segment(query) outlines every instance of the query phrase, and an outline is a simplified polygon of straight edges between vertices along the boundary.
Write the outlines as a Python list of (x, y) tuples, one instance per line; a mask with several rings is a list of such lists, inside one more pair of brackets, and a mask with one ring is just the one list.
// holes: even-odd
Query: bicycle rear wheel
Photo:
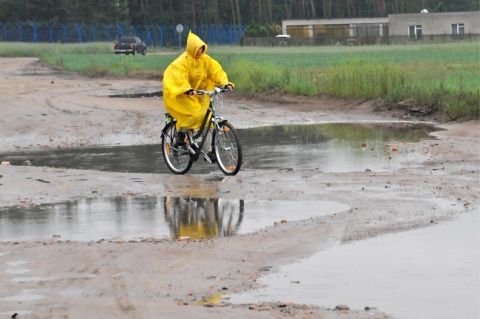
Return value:
[(174, 139), (176, 132), (175, 122), (171, 121), (165, 128), (162, 133), (162, 151), (163, 157), (167, 166), (173, 173), (178, 174), (183, 174), (187, 173), (192, 166), (193, 162), (189, 150), (184, 147), (179, 147), (174, 143)]
[(230, 123), (224, 121), (217, 124), (214, 134), (214, 145), (217, 164), (221, 171), (226, 175), (236, 175), (240, 170), (242, 162), (242, 152), (239, 138), (234, 128)]

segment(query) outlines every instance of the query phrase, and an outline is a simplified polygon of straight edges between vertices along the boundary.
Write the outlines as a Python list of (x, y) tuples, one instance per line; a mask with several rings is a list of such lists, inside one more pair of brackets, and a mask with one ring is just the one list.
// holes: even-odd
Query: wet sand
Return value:
[[(372, 318), (372, 313), (363, 309), (337, 310), (293, 304), (286, 300), (255, 305), (232, 305), (226, 300), (205, 306), (195, 305), (208, 297), (239, 292), (256, 286), (258, 277), (339, 243), (348, 243), (392, 233), (408, 231), (454, 219), (465, 212), (478, 211), (479, 177), (479, 121), (438, 125), (446, 130), (432, 133), (437, 138), (407, 145), (412, 153), (423, 154), (404, 161), (401, 168), (386, 172), (365, 171), (350, 173), (329, 173), (316, 170), (262, 170), (244, 169), (237, 176), (219, 180), (211, 177), (222, 175), (217, 169), (206, 175), (189, 175), (117, 173), (42, 167), (0, 165), (0, 206), (53, 205), (74, 199), (107, 196), (167, 196), (286, 201), (328, 200), (347, 205), (351, 208), (338, 214), (297, 222), (281, 223), (258, 232), (225, 238), (184, 241), (152, 238), (144, 242), (118, 242), (94, 238), (90, 241), (67, 241), (60, 238), (36, 242), (0, 242), (0, 313), (7, 315), (20, 314), (22, 318), (78, 318), (93, 317), (116, 318), (288, 318)], [(74, 75), (41, 73), (48, 70), (30, 58), (0, 59), (0, 147), (3, 151), (81, 146), (148, 144), (157, 143), (163, 123), (163, 103), (161, 98), (109, 99), (108, 95), (159, 88), (161, 83), (153, 80), (89, 79)], [(331, 121), (436, 121), (432, 118), (416, 118), (397, 110), (375, 111), (373, 102), (341, 100), (326, 97), (314, 99), (278, 95), (254, 99), (226, 98), (223, 113), (235, 126), (241, 128), (277, 124), (320, 123)], [(395, 314), (382, 314), (380, 308), (374, 318), (393, 318)], [(144, 183), (132, 183), (132, 179), (141, 179)]]

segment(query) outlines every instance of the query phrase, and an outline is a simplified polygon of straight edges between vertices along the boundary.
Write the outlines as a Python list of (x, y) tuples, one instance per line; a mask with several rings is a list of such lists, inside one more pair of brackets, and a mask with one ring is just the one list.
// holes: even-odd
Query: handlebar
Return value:
[(199, 95), (207, 95), (211, 96), (216, 95), (223, 92), (227, 91), (229, 90), (222, 87), (214, 87), (214, 90), (209, 91), (207, 90), (196, 90), (198, 96)]

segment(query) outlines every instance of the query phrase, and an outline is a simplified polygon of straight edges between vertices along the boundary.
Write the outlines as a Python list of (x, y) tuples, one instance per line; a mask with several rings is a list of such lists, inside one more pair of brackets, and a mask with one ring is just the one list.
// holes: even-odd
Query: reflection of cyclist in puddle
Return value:
[(165, 208), (166, 220), (170, 225), (171, 237), (175, 238), (184, 237), (189, 237), (194, 239), (224, 236), (231, 236), (235, 234), (243, 219), (244, 204), (242, 200), (238, 201), (214, 199), (185, 199), (177, 197), (165, 197)]
[[(202, 95), (197, 95), (196, 90), (213, 90), (215, 86), (222, 86), (231, 90), (234, 85), (229, 82), (226, 74), (218, 62), (206, 54), (208, 47), (199, 37), (190, 32), (187, 39), (186, 52), (181, 55), (167, 67), (164, 73), (163, 82), (163, 97), (166, 110), (177, 120), (176, 129), (178, 130), (175, 141), (178, 146), (184, 146), (186, 137), (185, 133), (189, 129), (195, 130), (200, 128), (209, 104), (209, 98)], [(204, 149), (207, 153), (212, 163), (216, 160), (211, 148), (211, 134), (208, 134), (204, 145)]]

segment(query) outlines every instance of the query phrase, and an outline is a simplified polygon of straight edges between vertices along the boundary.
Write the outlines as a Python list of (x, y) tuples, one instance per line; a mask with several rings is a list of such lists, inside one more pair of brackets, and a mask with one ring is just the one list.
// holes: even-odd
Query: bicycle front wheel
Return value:
[(172, 121), (171, 123), (167, 124), (162, 134), (162, 151), (165, 162), (170, 170), (171, 171), (176, 174), (184, 174), (189, 171), (193, 164), (193, 161), (190, 155), (189, 150), (184, 147), (180, 147), (176, 145), (174, 139), (176, 132), (175, 122)]
[(236, 175), (240, 170), (242, 162), (242, 152), (239, 138), (237, 133), (234, 128), (230, 123), (224, 121), (217, 124), (214, 134), (214, 147), (218, 166), (225, 175)]

